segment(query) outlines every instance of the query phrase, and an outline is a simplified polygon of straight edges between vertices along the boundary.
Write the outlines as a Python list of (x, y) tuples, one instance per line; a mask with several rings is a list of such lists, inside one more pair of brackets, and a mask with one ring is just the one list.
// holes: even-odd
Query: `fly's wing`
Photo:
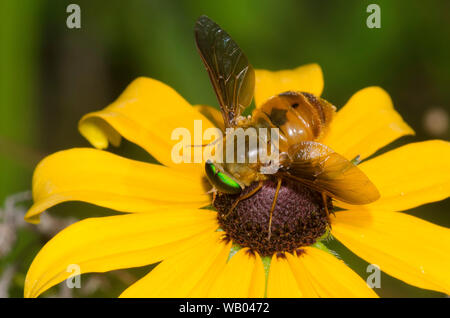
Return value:
[(205, 16), (201, 16), (197, 21), (195, 27), (195, 37), (197, 46), (201, 57), (205, 65), (212, 83), (219, 102), (226, 127), (234, 127), (236, 124), (235, 120), (250, 103), (253, 97), (255, 81), (255, 77), (254, 70), (239, 47), (227, 33), (219, 26), (214, 22)]
[(329, 196), (347, 203), (356, 205), (367, 204), (377, 200), (381, 196), (375, 186), (368, 178), (356, 165), (326, 146), (317, 142), (308, 141), (299, 143), (289, 149), (289, 162), (284, 163), (279, 172), (282, 176), (298, 181), (320, 192), (324, 192)]

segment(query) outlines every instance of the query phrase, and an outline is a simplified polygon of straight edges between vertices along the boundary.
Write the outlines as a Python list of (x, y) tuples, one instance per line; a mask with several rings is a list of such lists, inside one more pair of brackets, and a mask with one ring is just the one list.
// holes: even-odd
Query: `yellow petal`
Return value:
[[(164, 165), (181, 169), (193, 170), (203, 175), (203, 165), (196, 163), (176, 163), (172, 160), (171, 153), (174, 146), (179, 142), (181, 137), (173, 136), (178, 139), (172, 140), (172, 133), (177, 128), (187, 128), (190, 134), (189, 144), (202, 144), (202, 134), (205, 129), (214, 127), (210, 121), (196, 110), (172, 88), (156, 80), (142, 77), (133, 81), (120, 96), (117, 100), (103, 110), (87, 114), (80, 120), (79, 129), (82, 135), (96, 147), (102, 149), (106, 148), (109, 140), (113, 145), (117, 144), (119, 139), (118, 134), (143, 148)], [(202, 126), (197, 133), (197, 140), (194, 136), (194, 120), (201, 121)], [(191, 153), (193, 157), (193, 148)]]
[[(191, 293), (195, 293), (196, 286), (201, 285), (200, 288), (205, 287), (203, 279), (211, 275), (211, 270), (214, 270), (214, 266), (221, 268), (225, 267), (226, 258), (230, 250), (231, 244), (222, 241), (223, 232), (211, 232), (196, 245), (166, 259), (148, 274), (128, 288), (122, 293), (120, 297), (130, 298), (139, 297), (171, 297), (175, 298), (184, 297), (188, 297)], [(204, 298), (207, 295), (196, 295)]]
[(79, 266), (80, 273), (97, 272), (104, 272), (117, 269), (141, 266), (151, 264), (184, 250), (203, 241), (206, 234), (212, 232), (217, 228), (216, 213), (212, 211), (193, 209), (178, 209), (165, 210), (143, 214), (131, 214), (98, 218), (89, 218), (71, 225), (52, 238), (41, 250), (33, 261), (28, 271), (25, 283), (25, 297), (36, 297), (46, 290), (69, 277), (68, 267), (72, 264)]
[(225, 130), (225, 128), (223, 118), (221, 111), (213, 107), (205, 105), (196, 105), (193, 107), (207, 118), (217, 127), (223, 131)]
[(321, 142), (325, 144), (340, 154), (351, 160), (358, 155), (363, 159), (369, 156), (379, 149), (385, 146), (401, 136), (414, 134), (414, 131), (404, 122), (402, 118), (394, 109), (391, 98), (386, 91), (379, 87), (369, 87), (359, 91), (353, 95), (343, 108), (339, 110), (335, 117), (331, 123), (328, 131)]
[[(229, 244), (220, 244), (221, 248), (220, 251), (215, 258), (205, 273), (190, 291), (186, 297), (193, 298), (202, 298), (207, 297), (212, 285), (222, 271), (225, 266), (230, 253), (231, 243)], [(214, 245), (213, 249), (217, 248)]]
[[(303, 262), (299, 261), (299, 257), (293, 255), (289, 253), (286, 253), (287, 260), (294, 276), (296, 280), (298, 287), (302, 294), (306, 298), (316, 298), (321, 297), (319, 286), (313, 284), (313, 278), (310, 272), (306, 268)], [(302, 256), (308, 257), (306, 254)]]
[(207, 297), (222, 298), (245, 298), (249, 297), (254, 298), (260, 298), (264, 297), (265, 281), (265, 276), (264, 269), (261, 258), (258, 254), (250, 255), (248, 249), (246, 248), (240, 250), (229, 260), (224, 269), (218, 276), (211, 289)]
[(343, 211), (336, 213), (336, 218), (332, 220), (332, 234), (348, 248), (356, 254), (370, 263), (378, 265), (382, 271), (407, 283), (422, 288), (435, 290), (450, 294), (450, 230), (430, 223), (403, 213), (382, 211), (360, 210)]
[(343, 298), (352, 297), (377, 297), (376, 293), (367, 285), (365, 281), (346, 265), (345, 263), (329, 253), (313, 247), (304, 248), (305, 254), (295, 257), (289, 254), (287, 256), (288, 262), (305, 297), (324, 297), (328, 298), (335, 297)]
[(274, 298), (295, 298), (304, 297), (304, 296), (297, 283), (294, 273), (293, 273), (287, 260), (285, 257), (279, 257), (275, 255), (272, 258), (268, 277), (267, 288), (267, 297)]
[(323, 90), (324, 84), (322, 70), (318, 64), (308, 64), (292, 70), (271, 71), (258, 69), (254, 71), (256, 76), (255, 83), (255, 103), (257, 107), (261, 105), (271, 97), (287, 91), (298, 91), (311, 93), (317, 96), (320, 96)]
[(147, 212), (160, 206), (201, 207), (207, 205), (210, 201), (207, 189), (203, 187), (201, 177), (179, 171), (159, 165), (145, 163), (124, 158), (104, 151), (88, 148), (78, 148), (58, 152), (47, 157), (37, 166), (33, 178), (33, 195), (34, 203), (26, 215), (28, 221), (37, 222), (41, 212), (59, 203), (67, 201), (82, 201), (124, 212)]
[[(442, 200), (450, 196), (450, 143), (438, 140), (429, 141), (409, 144), (386, 153), (373, 159), (363, 163), (359, 166), (361, 169), (377, 187), (381, 195), (380, 199), (366, 206), (371, 209), (395, 211), (400, 211), (409, 209), (423, 204)], [(339, 207), (353, 208), (353, 206), (342, 203), (338, 203)]]

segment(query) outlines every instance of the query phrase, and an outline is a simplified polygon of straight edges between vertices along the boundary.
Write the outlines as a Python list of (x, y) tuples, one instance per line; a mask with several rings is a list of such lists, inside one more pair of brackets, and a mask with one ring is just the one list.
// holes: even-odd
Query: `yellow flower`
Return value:
[[(377, 297), (376, 293), (354, 272), (335, 256), (315, 246), (302, 247), (303, 253), (272, 257), (266, 280), (267, 263), (256, 253), (250, 253), (245, 247), (230, 257), (232, 242), (223, 241), (223, 232), (219, 230), (215, 211), (202, 208), (212, 203), (204, 184), (204, 164), (175, 164), (171, 159), (171, 150), (177, 141), (171, 139), (171, 132), (178, 127), (185, 127), (193, 131), (194, 120), (203, 120), (203, 130), (214, 126), (208, 118), (220, 123), (220, 112), (207, 106), (192, 106), (167, 85), (153, 79), (139, 78), (130, 84), (121, 96), (104, 110), (84, 115), (79, 124), (80, 132), (98, 149), (106, 149), (109, 143), (118, 146), (122, 136), (145, 149), (163, 165), (134, 161), (97, 149), (79, 148), (58, 152), (44, 159), (36, 168), (33, 179), (34, 204), (25, 216), (29, 222), (38, 222), (40, 213), (56, 204), (67, 201), (82, 201), (128, 213), (124, 215), (85, 219), (66, 228), (49, 241), (36, 256), (28, 272), (25, 285), (25, 297), (35, 297), (69, 277), (68, 264), (78, 264), (82, 273), (108, 271), (160, 263), (149, 273), (122, 293), (122, 297), (305, 297)], [(376, 264), (386, 273), (412, 285), (450, 294), (450, 230), (400, 212), (427, 203), (448, 198), (450, 190), (450, 146), (448, 142), (435, 140), (410, 144), (363, 162), (359, 166), (377, 187), (382, 197), (375, 202), (364, 206), (352, 206), (335, 201), (340, 210), (331, 217), (331, 234), (355, 253), (370, 263)], [(358, 155), (365, 159), (399, 137), (414, 133), (394, 109), (389, 95), (379, 87), (369, 87), (357, 92), (336, 115), (323, 143), (350, 159)], [(296, 69), (276, 72), (256, 70), (255, 102), (257, 107), (271, 96), (288, 90), (303, 91), (320, 96), (323, 88), (322, 71), (318, 65), (310, 64)]]

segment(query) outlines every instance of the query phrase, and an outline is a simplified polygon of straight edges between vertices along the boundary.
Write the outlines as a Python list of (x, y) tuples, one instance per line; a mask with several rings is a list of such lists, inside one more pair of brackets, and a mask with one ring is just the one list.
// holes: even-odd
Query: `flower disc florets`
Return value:
[[(272, 218), (271, 233), (269, 240), (269, 226), (270, 212), (276, 189), (276, 182), (272, 180), (266, 180), (259, 191), (250, 197), (239, 202), (232, 212), (228, 214), (231, 206), (238, 198), (248, 193), (258, 185), (255, 183), (248, 187), (240, 194), (234, 195), (218, 193), (213, 204), (218, 211), (218, 220), (222, 229), (226, 232), (226, 237), (243, 247), (247, 247), (263, 256), (271, 255), (275, 253), (292, 252), (299, 250), (303, 246), (307, 246), (315, 243), (317, 239), (326, 233), (329, 222), (322, 197), (320, 193), (298, 183), (283, 179)], [(333, 208), (329, 198), (327, 202), (329, 211)]]

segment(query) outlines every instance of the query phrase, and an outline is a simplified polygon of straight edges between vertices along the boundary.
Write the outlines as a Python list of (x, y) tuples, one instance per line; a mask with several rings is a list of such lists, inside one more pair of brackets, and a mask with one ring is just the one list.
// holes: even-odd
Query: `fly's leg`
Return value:
[(244, 200), (252, 196), (256, 193), (261, 189), (263, 185), (263, 182), (264, 181), (260, 180), (257, 186), (252, 190), (248, 193), (242, 196), (236, 200), (228, 211), (224, 218), (225, 219), (229, 216), (236, 207), (240, 201)]
[[(328, 207), (328, 203), (327, 196), (325, 193), (321, 193), (322, 195), (323, 202), (327, 218), (329, 226), (330, 226), (330, 230), (331, 228), (331, 224), (330, 215)], [(334, 216), (334, 212), (332, 210), (332, 212)]]
[(211, 142), (206, 144), (196, 145), (190, 145), (191, 148), (197, 147), (201, 147), (203, 148), (208, 146), (212, 146), (216, 144), (222, 140), (223, 138), (222, 136), (221, 138), (217, 138), (217, 139)]
[(275, 208), (277, 200), (281, 185), (282, 181), (281, 177), (277, 179), (277, 184), (276, 191), (274, 197), (269, 215), (270, 215), (269, 220), (268, 236), (268, 240), (270, 240), (271, 236), (271, 228), (272, 222), (273, 212)]
[(213, 198), (212, 203), (214, 206), (215, 199), (216, 201), (217, 191), (213, 191)]

